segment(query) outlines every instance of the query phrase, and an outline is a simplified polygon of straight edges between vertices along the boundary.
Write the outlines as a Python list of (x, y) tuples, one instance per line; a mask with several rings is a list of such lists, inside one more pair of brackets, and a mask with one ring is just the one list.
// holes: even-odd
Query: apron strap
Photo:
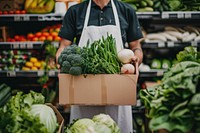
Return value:
[(84, 29), (86, 28), (88, 24), (89, 18), (91, 7), (91, 1), (93, 0), (89, 0), (89, 3), (87, 8), (86, 13), (84, 24), (83, 30)]
[(120, 26), (119, 19), (116, 7), (113, 1), (114, 0), (111, 0), (111, 3), (114, 15), (116, 26), (119, 30), (120, 35), (121, 33)]

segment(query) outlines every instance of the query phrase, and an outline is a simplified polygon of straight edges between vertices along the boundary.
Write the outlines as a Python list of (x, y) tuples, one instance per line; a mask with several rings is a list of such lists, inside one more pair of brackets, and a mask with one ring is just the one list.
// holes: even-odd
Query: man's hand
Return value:
[(132, 58), (132, 62), (135, 63), (137, 62), (138, 64), (140, 61), (139, 57), (135, 56)]

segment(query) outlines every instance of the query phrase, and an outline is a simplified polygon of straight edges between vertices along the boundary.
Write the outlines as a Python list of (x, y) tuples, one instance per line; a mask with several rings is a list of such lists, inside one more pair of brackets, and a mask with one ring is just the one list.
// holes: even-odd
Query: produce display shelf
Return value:
[(136, 12), (136, 13), (138, 17), (138, 19), (199, 19), (200, 17), (200, 12), (196, 11), (175, 11), (177, 12), (173, 11), (166, 11), (162, 12)]
[(184, 11), (186, 12), (182, 11), (175, 11), (177, 12), (170, 11), (166, 11), (161, 13), (161, 18), (164, 19), (200, 19), (200, 12), (196, 11)]
[[(0, 71), (0, 77), (40, 77), (44, 75), (45, 73), (45, 71), (44, 70), (34, 71), (21, 71), (23, 70), (15, 71), (8, 71), (2, 70), (4, 71)], [(163, 76), (163, 75), (166, 70), (155, 70), (157, 69), (148, 71), (143, 72), (145, 71), (140, 72), (140, 75), (138, 75), (142, 78), (143, 77), (158, 77)], [(59, 70), (49, 70), (51, 71), (47, 71), (49, 77), (57, 77), (59, 72)]]
[(63, 15), (52, 13), (48, 13), (50, 14), (9, 14), (3, 15), (5, 14), (0, 15), (0, 22), (17, 21), (62, 21), (63, 19)]
[(160, 12), (136, 12), (138, 20), (139, 19), (147, 19), (156, 18), (160, 18)]
[[(32, 41), (28, 42), (0, 42), (0, 49), (41, 49), (41, 45), (42, 46), (44, 42), (40, 41), (36, 42), (31, 42)], [(59, 46), (59, 42), (52, 42), (52, 43), (57, 49)]]
[[(200, 12), (196, 11), (179, 11), (173, 12), (175, 11), (168, 11), (160, 12), (154, 11), (156, 12), (136, 12), (138, 19), (199, 19), (200, 17)], [(0, 17), (0, 22), (10, 22), (15, 21), (13, 22), (20, 21), (62, 21), (64, 16), (63, 14), (50, 13), (48, 14), (1, 14)]]
[[(46, 72), (42, 70), (38, 70), (40, 71), (0, 71), (0, 77), (39, 77), (43, 76)], [(59, 72), (58, 70), (49, 70), (51, 71), (47, 71), (49, 77), (57, 77)]]
[(140, 71), (139, 74), (140, 72), (139, 76), (140, 78), (144, 78), (157, 77), (162, 77), (167, 70), (165, 69), (152, 69), (149, 71)]
[(142, 48), (185, 48), (183, 47), (189, 46), (200, 47), (200, 42), (193, 41), (189, 42), (175, 42), (171, 41), (165, 42), (159, 41), (161, 42), (155, 41), (157, 42), (142, 42)]

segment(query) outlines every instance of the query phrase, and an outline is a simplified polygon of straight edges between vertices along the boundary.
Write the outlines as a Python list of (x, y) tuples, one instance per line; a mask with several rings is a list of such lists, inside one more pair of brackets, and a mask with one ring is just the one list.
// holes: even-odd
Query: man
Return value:
[[(55, 56), (58, 58), (63, 49), (68, 46), (72, 44), (76, 37), (76, 44), (82, 47), (86, 45), (88, 40), (91, 42), (99, 39), (108, 34), (106, 33), (112, 34), (116, 41), (116, 46), (118, 51), (126, 47), (127, 47), (133, 50), (135, 54), (132, 61), (137, 61), (141, 64), (143, 57), (143, 53), (140, 44), (139, 39), (141, 39), (142, 35), (139, 23), (135, 12), (133, 8), (127, 4), (117, 0), (89, 0), (73, 6), (69, 8), (64, 18), (62, 26), (59, 35), (62, 39), (58, 50)], [(86, 117), (91, 118), (95, 115), (102, 113), (108, 114), (116, 121), (120, 128), (122, 133), (132, 133), (133, 129), (132, 128), (132, 111), (131, 106), (71, 106), (70, 121), (74, 119)], [(128, 46), (125, 45), (128, 44)]]

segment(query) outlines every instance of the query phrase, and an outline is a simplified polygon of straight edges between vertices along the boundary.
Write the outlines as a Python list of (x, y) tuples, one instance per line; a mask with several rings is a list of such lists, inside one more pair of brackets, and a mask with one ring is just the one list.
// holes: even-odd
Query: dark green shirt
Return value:
[[(65, 39), (72, 41), (76, 37), (77, 42), (76, 43), (78, 44), (82, 31), (84, 24), (85, 17), (88, 4), (88, 0), (70, 7), (66, 13), (63, 20), (61, 30), (60, 28), (59, 36)], [(130, 42), (136, 40), (137, 40), (143, 37), (141, 32), (140, 25), (137, 18), (135, 10), (129, 5), (120, 1), (116, 0), (113, 0), (117, 9), (119, 19), (123, 43)], [(98, 26), (112, 24), (110, 25), (115, 25), (114, 15), (113, 12), (112, 8), (111, 1), (101, 10), (99, 6), (97, 5), (92, 1), (91, 6), (90, 16), (89, 20), (88, 25), (93, 25)]]

